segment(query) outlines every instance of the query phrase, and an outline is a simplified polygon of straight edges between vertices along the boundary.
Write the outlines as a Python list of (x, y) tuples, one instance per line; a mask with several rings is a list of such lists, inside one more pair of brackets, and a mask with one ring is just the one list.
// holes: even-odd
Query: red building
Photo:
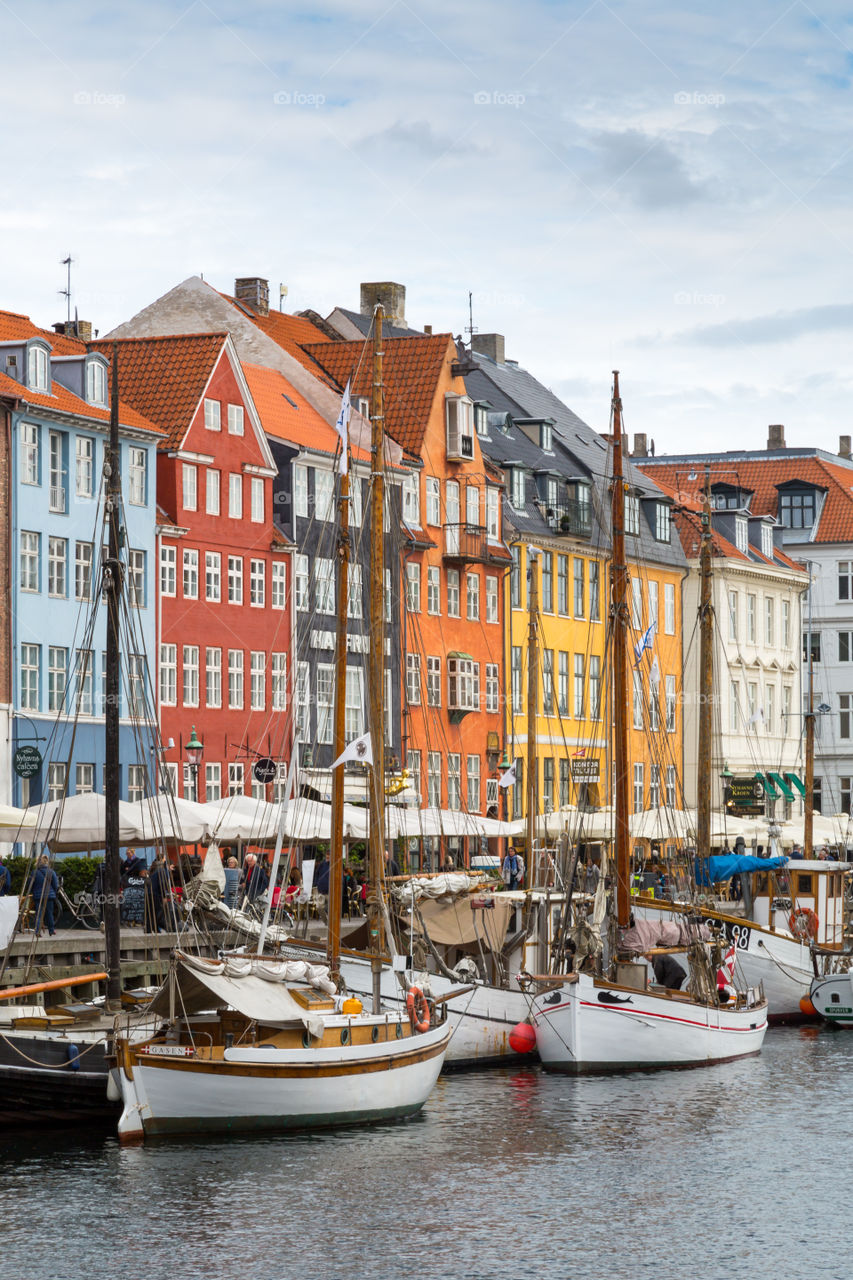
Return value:
[[(284, 767), (291, 757), (290, 693), (292, 636), (290, 543), (274, 524), (273, 479), (276, 473), (272, 455), (231, 338), (223, 333), (130, 339), (117, 342), (121, 397), (167, 432), (158, 454), (158, 685), (164, 768), (171, 774), (176, 794), (206, 800), (249, 792), (272, 799), (272, 789), (252, 780), (252, 765), (259, 756), (270, 756)], [(186, 754), (193, 728), (205, 749), (197, 770)]]

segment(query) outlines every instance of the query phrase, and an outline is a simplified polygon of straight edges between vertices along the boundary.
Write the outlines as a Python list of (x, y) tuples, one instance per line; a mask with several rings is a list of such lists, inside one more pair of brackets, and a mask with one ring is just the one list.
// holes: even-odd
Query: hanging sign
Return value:
[(752, 775), (745, 777), (733, 777), (729, 780), (725, 796), (727, 809), (737, 815), (763, 815), (765, 807), (765, 793), (763, 783)]
[(591, 759), (571, 759), (571, 773), (573, 781), (584, 783), (596, 783), (600, 781), (600, 761), (596, 758)]
[(42, 766), (42, 756), (38, 748), (29, 745), (20, 747), (15, 751), (13, 759), (13, 766), (17, 775), (24, 779), (28, 779), (38, 774)]
[(253, 774), (256, 780), (260, 783), (267, 783), (271, 782), (275, 779), (277, 772), (277, 767), (276, 763), (272, 758), (266, 757), (261, 757), (253, 764)]

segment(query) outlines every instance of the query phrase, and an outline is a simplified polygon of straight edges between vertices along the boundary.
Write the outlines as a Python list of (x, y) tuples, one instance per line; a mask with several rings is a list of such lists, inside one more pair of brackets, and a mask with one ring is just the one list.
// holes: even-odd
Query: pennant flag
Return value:
[(371, 736), (369, 732), (347, 744), (345, 749), (331, 767), (335, 768), (349, 761), (354, 761), (364, 764), (373, 764), (373, 758)]
[(507, 771), (500, 776), (498, 785), (502, 788), (506, 788), (514, 785), (516, 781), (515, 766), (514, 762)]
[(651, 686), (655, 688), (659, 687), (661, 680), (661, 675), (659, 663), (657, 655), (655, 653), (651, 666), (649, 674), (649, 681)]
[(341, 451), (340, 474), (346, 474), (348, 466), (348, 430), (351, 413), (350, 380), (348, 380), (342, 397), (340, 411), (335, 425), (335, 429), (341, 440)]
[(581, 748), (572, 753), (572, 758), (582, 758), (586, 756), (586, 748)]
[(639, 663), (644, 652), (652, 647), (656, 629), (656, 623), (652, 621), (644, 633), (641, 639), (635, 644), (635, 650), (636, 662)]

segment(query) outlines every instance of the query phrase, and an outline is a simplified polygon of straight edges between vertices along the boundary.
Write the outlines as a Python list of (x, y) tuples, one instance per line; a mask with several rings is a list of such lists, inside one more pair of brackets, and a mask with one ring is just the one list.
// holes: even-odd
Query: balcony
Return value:
[(570, 536), (590, 537), (592, 529), (592, 513), (590, 504), (582, 503), (575, 499), (566, 499), (553, 503), (540, 502), (538, 506), (544, 518), (553, 532)]
[(450, 560), (487, 563), (492, 559), (485, 526), (463, 523), (444, 524), (444, 558)]

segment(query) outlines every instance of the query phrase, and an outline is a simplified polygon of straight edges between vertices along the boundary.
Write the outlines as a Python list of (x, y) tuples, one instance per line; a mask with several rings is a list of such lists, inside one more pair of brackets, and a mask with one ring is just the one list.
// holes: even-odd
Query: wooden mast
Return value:
[(704, 859), (710, 856), (711, 793), (713, 678), (713, 624), (711, 534), (710, 509), (711, 496), (710, 483), (710, 469), (706, 465), (705, 472), (701, 525), (699, 626), (700, 634), (697, 781), (697, 857)]
[(105, 716), (105, 801), (104, 926), (108, 976), (107, 991), (107, 1007), (114, 1011), (120, 1008), (121, 986), (120, 951), (121, 946), (119, 900), (121, 892), (120, 877), (119, 815), (120, 760), (119, 743), (120, 647), (119, 630), (122, 593), (122, 569), (120, 558), (121, 491), (117, 344), (113, 343), (111, 381), (111, 404), (108, 451), (105, 463), (106, 481), (107, 559), (104, 567), (103, 584), (107, 610), (106, 631)]
[(613, 627), (613, 705), (614, 740), (613, 753), (614, 780), (616, 891), (617, 925), (626, 929), (630, 921), (630, 877), (629, 812), (628, 675), (628, 578), (625, 554), (625, 488), (623, 476), (622, 411), (618, 371), (614, 371), (612, 403), (612, 515), (611, 612)]
[(808, 649), (808, 671), (807, 710), (805, 718), (805, 780), (803, 857), (810, 860), (813, 856), (814, 771), (815, 724), (812, 637), (812, 600), (813, 592), (812, 563), (809, 563), (808, 616), (807, 643)]
[[(337, 623), (335, 663), (335, 694), (333, 740), (333, 757), (336, 761), (346, 748), (346, 721), (347, 631), (350, 549), (349, 524), (349, 479), (346, 441), (342, 440), (341, 455), (338, 542)], [(345, 763), (332, 770), (332, 834), (330, 855), (329, 880), (327, 956), (331, 977), (337, 982), (340, 976), (340, 962), (343, 868), (343, 823)]]
[(532, 887), (539, 887), (540, 875), (534, 852), (537, 811), (538, 777), (538, 759), (536, 729), (536, 720), (538, 705), (539, 667), (538, 632), (539, 590), (538, 576), (539, 562), (539, 552), (528, 543), (527, 551), (528, 607), (528, 680), (527, 703), (527, 775), (526, 782), (528, 875), (528, 884)]
[(371, 739), (373, 762), (371, 771), (372, 809), (370, 825), (368, 922), (371, 956), (373, 1013), (381, 1012), (380, 993), (384, 936), (381, 902), (383, 889), (385, 842), (385, 738), (384, 725), (385, 647), (384, 464), (384, 403), (383, 380), (383, 307), (378, 303), (374, 312), (373, 347), (373, 379), (371, 401), (371, 522), (369, 698)]

